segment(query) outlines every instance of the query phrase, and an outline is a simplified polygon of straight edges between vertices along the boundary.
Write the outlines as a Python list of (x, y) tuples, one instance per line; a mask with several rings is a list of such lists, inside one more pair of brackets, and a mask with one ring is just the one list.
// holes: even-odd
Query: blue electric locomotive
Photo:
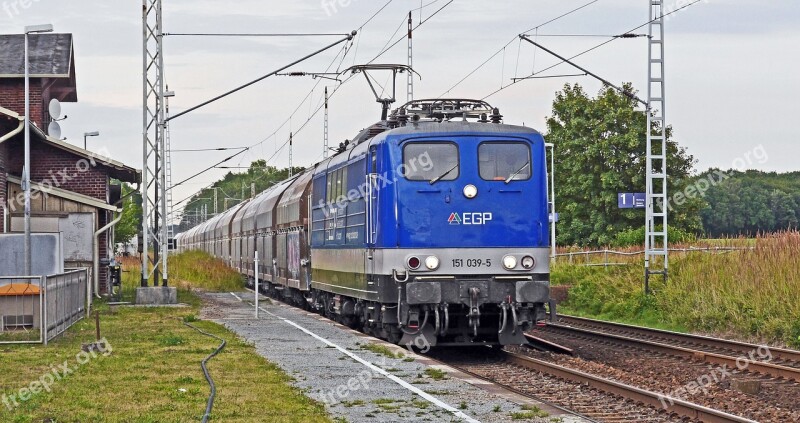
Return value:
[[(273, 263), (274, 270), (262, 270), (268, 292), (313, 309), (365, 332), (404, 344), (430, 345), (525, 344), (523, 332), (545, 317), (545, 305), (549, 299), (549, 242), (545, 146), (543, 136), (531, 128), (501, 124), (502, 115), (485, 102), (470, 100), (420, 100), (406, 104), (379, 123), (361, 132), (353, 141), (342, 145), (338, 153), (295, 178), (263, 194), (241, 209), (262, 211), (257, 203), (261, 197), (272, 198), (275, 216), (285, 207), (293, 207), (295, 223), (263, 228), (254, 227), (240, 241), (234, 227), (229, 242), (241, 244), (211, 251), (242, 251), (239, 258), (223, 257), (246, 274), (252, 275), (250, 246), (263, 245), (259, 258), (262, 263)], [(198, 234), (190, 232), (179, 237), (180, 248), (195, 248)]]

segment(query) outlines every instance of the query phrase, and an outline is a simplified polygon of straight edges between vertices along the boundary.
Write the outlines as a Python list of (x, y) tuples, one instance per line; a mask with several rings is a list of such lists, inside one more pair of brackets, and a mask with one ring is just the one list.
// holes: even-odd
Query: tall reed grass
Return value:
[[(571, 265), (562, 260), (552, 268), (553, 283), (573, 285), (566, 308), (575, 313), (671, 328), (736, 335), (800, 347), (800, 232), (790, 231), (773, 234), (763, 234), (746, 243), (755, 248), (751, 250), (716, 253), (694, 252), (671, 255), (669, 279), (665, 284), (657, 277), (651, 278), (654, 294), (648, 297), (643, 295), (643, 271), (641, 265), (641, 255), (631, 261), (631, 265), (607, 268)], [(722, 244), (741, 246), (743, 241), (730, 241)]]
[[(185, 289), (199, 289), (212, 292), (224, 292), (239, 291), (244, 288), (244, 278), (237, 272), (228, 266), (221, 260), (201, 251), (190, 251), (182, 253), (170, 255), (168, 260), (169, 270), (169, 284)], [(126, 294), (134, 289), (140, 282), (141, 265), (138, 258), (129, 257), (121, 259), (124, 272), (123, 281)]]

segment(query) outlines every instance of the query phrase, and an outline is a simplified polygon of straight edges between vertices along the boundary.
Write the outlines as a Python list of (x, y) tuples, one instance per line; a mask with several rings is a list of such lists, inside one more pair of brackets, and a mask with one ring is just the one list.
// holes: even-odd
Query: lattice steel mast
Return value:
[[(166, 183), (165, 188), (172, 187), (172, 182), (171, 137), (169, 125), (165, 123), (164, 128), (165, 149), (166, 151), (165, 158), (166, 164), (165, 168), (166, 176)], [(166, 190), (167, 212), (167, 242), (174, 238), (174, 217), (173, 197), (171, 188)], [(166, 95), (169, 91), (168, 85), (166, 86), (165, 101), (165, 117), (169, 119), (169, 99)]]
[[(408, 53), (407, 64), (410, 69), (413, 69), (413, 43), (412, 38), (413, 28), (412, 13), (410, 10), (408, 21)], [(407, 102), (413, 101), (414, 97), (414, 89), (413, 72), (408, 72), (407, 77)]]
[(327, 160), (329, 153), (329, 97), (327, 85), (324, 90), (325, 99), (324, 106), (324, 135), (323, 158)]
[[(142, 273), (141, 286), (146, 287), (152, 275), (154, 286), (158, 286), (160, 279), (163, 286), (167, 286), (168, 274), (166, 255), (167, 249), (166, 188), (165, 157), (166, 147), (164, 142), (164, 106), (163, 17), (161, 0), (143, 0), (143, 152), (142, 195), (143, 199), (142, 240)], [(151, 260), (149, 253), (149, 245), (152, 238), (153, 255)]]
[[(667, 145), (665, 115), (664, 22), (664, 9), (662, 0), (647, 0), (650, 5), (649, 14), (648, 92), (647, 113), (646, 190), (645, 261), (645, 290), (649, 293), (649, 280), (651, 275), (660, 274), (666, 282), (668, 272), (668, 251), (667, 220), (668, 214), (667, 191)], [(656, 259), (663, 256), (663, 260)]]

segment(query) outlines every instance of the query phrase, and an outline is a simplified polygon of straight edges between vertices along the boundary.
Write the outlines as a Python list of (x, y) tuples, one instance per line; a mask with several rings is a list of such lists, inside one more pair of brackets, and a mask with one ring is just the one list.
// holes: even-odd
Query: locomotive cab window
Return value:
[(428, 181), (432, 183), (439, 181), (449, 181), (456, 180), (460, 175), (458, 147), (452, 142), (413, 142), (405, 145), (403, 149), (403, 169), (406, 179), (413, 181)]
[(528, 144), (520, 142), (485, 142), (479, 145), (478, 151), (480, 174), (481, 178), (485, 180), (496, 181), (503, 181), (507, 183), (513, 181), (530, 179), (532, 173), (531, 150)]

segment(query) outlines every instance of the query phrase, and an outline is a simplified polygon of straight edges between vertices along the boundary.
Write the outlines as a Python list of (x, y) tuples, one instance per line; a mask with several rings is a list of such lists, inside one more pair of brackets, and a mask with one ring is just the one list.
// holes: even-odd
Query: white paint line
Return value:
[[(465, 421), (471, 423), (480, 423), (479, 421), (467, 415), (461, 411), (420, 389), (366, 360), (358, 356), (344, 348), (335, 344), (300, 325), (290, 320), (276, 315), (260, 307), (261, 311), (283, 321), (325, 344), (338, 350), (342, 353), (362, 364), (374, 372), (379, 374), (393, 381), (404, 388), (418, 395), (434, 405), (451, 413)], [(245, 302), (238, 296), (232, 292), (230, 293), (241, 302)]]

